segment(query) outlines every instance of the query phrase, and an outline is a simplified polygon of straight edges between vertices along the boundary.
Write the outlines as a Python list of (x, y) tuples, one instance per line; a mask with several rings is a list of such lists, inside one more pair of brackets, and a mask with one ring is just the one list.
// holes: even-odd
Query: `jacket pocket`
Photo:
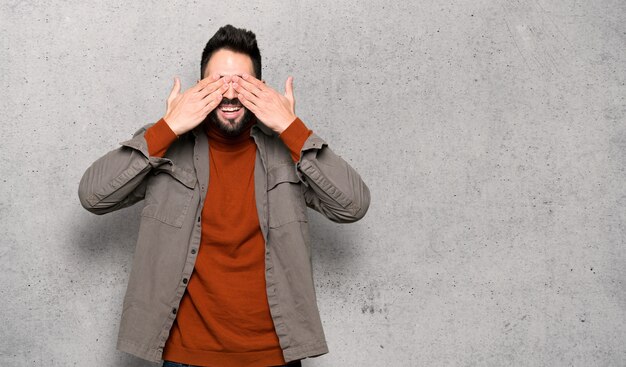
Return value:
[(182, 227), (184, 219), (189, 209), (193, 195), (196, 179), (192, 174), (184, 170), (173, 168), (170, 166), (163, 169), (154, 169), (150, 178), (146, 191), (146, 205), (141, 212), (141, 216), (154, 218), (164, 223), (178, 228)]
[(295, 166), (292, 162), (276, 166), (268, 172), (268, 195), (269, 217), (269, 227), (274, 228), (295, 221), (307, 221), (306, 204), (302, 189), (302, 184), (295, 171)]

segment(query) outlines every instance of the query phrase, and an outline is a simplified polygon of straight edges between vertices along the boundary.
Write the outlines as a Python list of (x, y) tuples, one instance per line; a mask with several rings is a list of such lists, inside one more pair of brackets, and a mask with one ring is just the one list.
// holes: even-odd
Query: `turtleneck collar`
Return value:
[(204, 124), (204, 129), (208, 136), (210, 146), (222, 151), (232, 151), (239, 150), (253, 143), (253, 139), (250, 134), (252, 126), (256, 123), (256, 118), (253, 116), (238, 136), (233, 136), (227, 135), (207, 120)]

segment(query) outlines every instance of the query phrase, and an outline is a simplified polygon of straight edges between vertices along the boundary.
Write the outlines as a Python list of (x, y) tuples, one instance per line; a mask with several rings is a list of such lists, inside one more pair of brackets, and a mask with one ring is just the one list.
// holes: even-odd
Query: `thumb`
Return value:
[(285, 84), (285, 97), (286, 97), (291, 101), (293, 101), (294, 98), (293, 93), (293, 77), (291, 76), (289, 76), (286, 81)]
[(179, 93), (181, 88), (181, 84), (179, 79), (176, 75), (176, 77), (174, 77), (174, 84), (168, 98), (168, 102), (169, 102), (175, 98)]
[(285, 86), (285, 96), (291, 103), (292, 107), (295, 113), (295, 101), (293, 91), (293, 77), (289, 76), (286, 81)]

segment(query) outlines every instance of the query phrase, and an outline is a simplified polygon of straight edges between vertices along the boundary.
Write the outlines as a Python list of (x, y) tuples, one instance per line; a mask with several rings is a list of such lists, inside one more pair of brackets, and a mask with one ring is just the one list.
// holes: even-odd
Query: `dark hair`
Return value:
[(261, 57), (259, 49), (257, 45), (256, 36), (254, 33), (245, 29), (237, 28), (229, 24), (220, 28), (207, 43), (202, 54), (201, 65), (201, 79), (205, 78), (204, 73), (205, 68), (213, 53), (221, 49), (226, 49), (235, 52), (246, 54), (251, 58), (256, 78), (261, 80)]

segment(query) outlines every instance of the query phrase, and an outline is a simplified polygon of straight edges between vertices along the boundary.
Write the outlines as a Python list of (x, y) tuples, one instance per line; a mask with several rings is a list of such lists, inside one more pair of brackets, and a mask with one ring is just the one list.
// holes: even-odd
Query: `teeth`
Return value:
[(242, 107), (221, 107), (222, 111), (227, 112), (233, 112), (237, 111)]

